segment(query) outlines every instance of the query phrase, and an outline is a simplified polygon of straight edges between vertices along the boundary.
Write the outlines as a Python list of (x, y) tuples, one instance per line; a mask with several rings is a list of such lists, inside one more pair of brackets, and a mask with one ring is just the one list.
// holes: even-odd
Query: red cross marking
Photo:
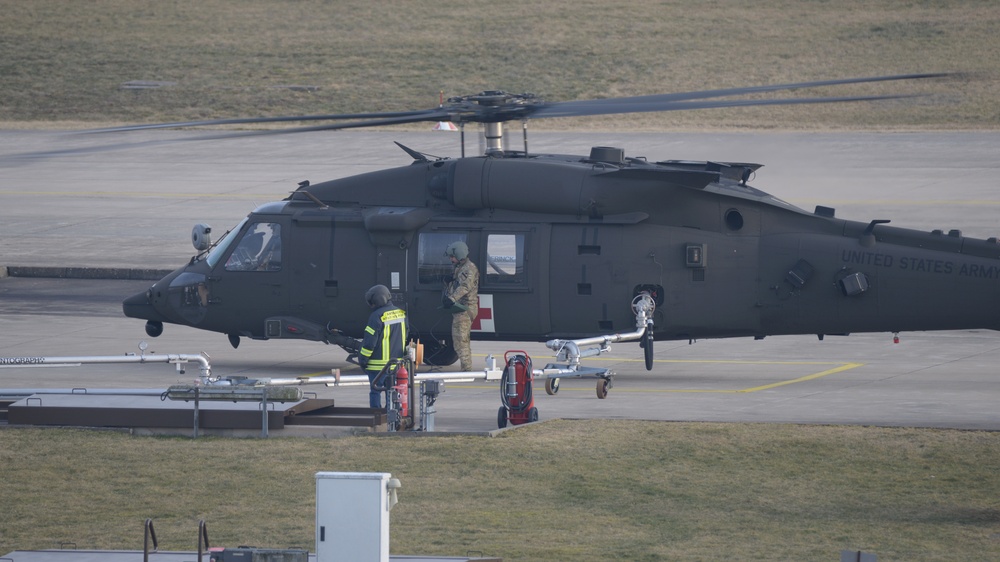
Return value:
[(473, 321), (471, 326), (471, 330), (482, 330), (481, 320), (485, 319), (487, 320), (492, 319), (492, 308), (479, 308), (478, 313), (476, 317)]

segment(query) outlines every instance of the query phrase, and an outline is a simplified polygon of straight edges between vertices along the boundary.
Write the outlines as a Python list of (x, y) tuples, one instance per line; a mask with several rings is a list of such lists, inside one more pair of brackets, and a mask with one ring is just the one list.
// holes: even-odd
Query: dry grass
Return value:
[(399, 504), (392, 513), (392, 552), (457, 556), (476, 551), (510, 560), (604, 560), (725, 559), (835, 560), (843, 548), (876, 552), (880, 560), (984, 560), (1000, 558), (1000, 474), (1000, 433), (843, 427), (600, 421), (559, 421), (523, 428), (495, 439), (453, 437), (417, 439), (365, 437), (336, 440), (287, 439), (255, 440), (144, 438), (106, 432), (8, 429), (0, 432), (0, 464), (3, 468), (0, 551), (52, 547), (69, 540), (79, 548), (141, 548), (143, 519), (153, 517), (163, 549), (195, 549), (198, 519), (207, 519), (213, 544), (313, 548), (315, 471), (389, 471), (403, 483)]
[[(835, 90), (829, 93), (930, 92), (933, 96), (917, 101), (802, 107), (713, 110), (574, 121), (540, 121), (537, 127), (622, 127), (647, 129), (762, 128), (998, 128), (1000, 109), (995, 93), (1000, 85), (1000, 12), (992, 0), (843, 2), (773, 0), (749, 4), (733, 0), (692, 4), (678, 0), (638, 0), (621, 5), (598, 1), (510, 2), (318, 0), (288, 2), (215, 0), (144, 3), (121, 0), (82, 2), (0, 0), (0, 44), (5, 55), (0, 63), (0, 122), (30, 121), (147, 122), (221, 117), (413, 109), (436, 105), (439, 91), (455, 96), (490, 89), (534, 92), (555, 101), (802, 81), (835, 77), (942, 71), (972, 73), (958, 80), (914, 85), (892, 84)], [(121, 84), (137, 80), (172, 82), (176, 85), (154, 90), (122, 90)]]

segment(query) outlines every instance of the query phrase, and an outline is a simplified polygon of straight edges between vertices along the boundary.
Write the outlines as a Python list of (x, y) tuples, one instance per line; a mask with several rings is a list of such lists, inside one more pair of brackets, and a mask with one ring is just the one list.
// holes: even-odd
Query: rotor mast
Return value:
[(455, 111), (453, 119), (463, 125), (469, 121), (482, 123), (484, 136), (486, 155), (502, 155), (504, 151), (503, 141), (504, 131), (504, 122), (512, 120), (521, 120), (524, 128), (525, 144), (525, 152), (527, 152), (527, 116), (537, 101), (535, 95), (530, 93), (514, 94), (496, 90), (490, 90), (473, 95), (457, 97), (448, 99), (451, 109)]
[(492, 122), (484, 124), (485, 149), (486, 155), (494, 155), (503, 153), (503, 122)]

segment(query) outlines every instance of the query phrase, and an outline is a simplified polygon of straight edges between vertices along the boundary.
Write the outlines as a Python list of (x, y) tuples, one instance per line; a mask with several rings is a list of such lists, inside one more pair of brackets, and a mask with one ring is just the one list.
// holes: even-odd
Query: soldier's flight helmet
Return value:
[(378, 308), (388, 303), (391, 299), (391, 295), (389, 289), (383, 285), (379, 284), (371, 287), (365, 294), (365, 300), (371, 308)]
[(456, 241), (449, 245), (446, 250), (445, 255), (449, 257), (454, 257), (459, 260), (462, 260), (468, 257), (469, 251), (467, 244), (462, 241)]

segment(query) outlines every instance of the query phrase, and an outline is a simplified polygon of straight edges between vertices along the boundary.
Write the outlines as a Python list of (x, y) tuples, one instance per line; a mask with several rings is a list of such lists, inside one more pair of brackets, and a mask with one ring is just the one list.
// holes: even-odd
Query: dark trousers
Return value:
[(381, 391), (377, 391), (370, 385), (372, 383), (381, 371), (379, 370), (372, 370), (374, 371), (365, 370), (370, 383), (369, 402), (370, 408), (374, 408), (381, 409)]

